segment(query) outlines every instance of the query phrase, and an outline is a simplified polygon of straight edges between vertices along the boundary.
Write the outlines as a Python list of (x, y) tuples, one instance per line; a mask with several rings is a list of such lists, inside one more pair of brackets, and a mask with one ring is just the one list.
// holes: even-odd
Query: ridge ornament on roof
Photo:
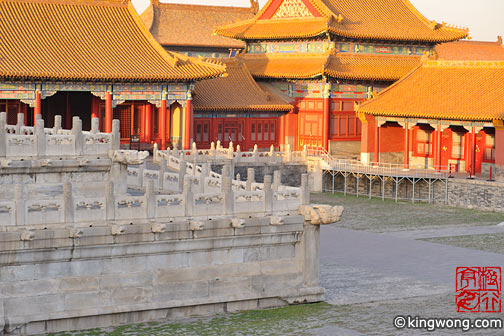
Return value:
[[(344, 38), (357, 39), (367, 39), (387, 41), (413, 41), (435, 43), (459, 40), (468, 36), (468, 30), (427, 20), (408, 0), (270, 0), (253, 19), (216, 27), (215, 32), (222, 36), (245, 40), (283, 39), (316, 37), (328, 33)], [(281, 12), (282, 20), (274, 16), (280, 8), (286, 8)], [(307, 17), (305, 7), (312, 15)]]

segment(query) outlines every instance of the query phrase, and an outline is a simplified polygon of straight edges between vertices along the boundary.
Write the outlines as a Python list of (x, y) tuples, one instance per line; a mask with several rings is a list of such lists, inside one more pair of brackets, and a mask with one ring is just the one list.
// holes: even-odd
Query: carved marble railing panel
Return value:
[(143, 180), (142, 184), (145, 186), (147, 182), (148, 181), (152, 181), (154, 186), (154, 188), (159, 189), (159, 171), (151, 170), (143, 170)]
[(264, 192), (260, 191), (239, 191), (234, 193), (234, 203), (235, 201), (234, 209), (236, 214), (243, 213), (248, 213), (265, 212), (265, 196)]
[(156, 218), (166, 218), (181, 217), (185, 216), (185, 199), (183, 195), (159, 195), (155, 197), (156, 207)]
[(15, 125), (6, 125), (5, 129), (7, 134), (17, 134), (17, 129)]
[(51, 135), (46, 138), (47, 143), (46, 150), (46, 155), (51, 156), (59, 156), (63, 155), (67, 156), (71, 155), (75, 155), (75, 135)]
[(6, 157), (32, 156), (37, 156), (36, 136), (32, 135), (7, 135), (6, 140)]
[(205, 185), (204, 189), (206, 193), (220, 192), (221, 190), (221, 184), (222, 186), (221, 180), (213, 177), (208, 177), (206, 178), (205, 179)]
[(164, 190), (175, 191), (179, 192), (179, 177), (178, 173), (164, 173), (163, 188)]
[(241, 181), (233, 180), (232, 182), (233, 190), (236, 191), (245, 191), (247, 183), (243, 181)]
[(203, 193), (194, 195), (194, 216), (212, 216), (224, 214), (223, 213), (224, 196), (223, 193), (217, 192), (211, 193)]
[(76, 223), (80, 222), (99, 221), (106, 221), (106, 198), (100, 198), (77, 197), (79, 198), (74, 198), (74, 222)]
[(135, 167), (128, 167), (127, 170), (127, 185), (136, 187), (140, 186), (139, 179), (140, 169)]
[(173, 156), (169, 156), (167, 163), (168, 167), (173, 169), (177, 171), (180, 169), (180, 159), (177, 158)]
[(0, 202), (0, 225), (3, 226), (12, 226), (16, 225), (16, 203), (13, 201), (4, 201)]
[(99, 133), (93, 134), (84, 132), (84, 153), (87, 155), (100, 154), (104, 154), (108, 152), (108, 151), (112, 149), (112, 134), (104, 133)]
[(262, 191), (264, 187), (263, 183), (258, 183), (254, 182), (253, 184), (252, 182), (252, 191)]
[(301, 189), (297, 188), (293, 188), (292, 190), (288, 190), (278, 191), (273, 193), (273, 211), (291, 211), (298, 208), (299, 205), (301, 205)]
[(20, 135), (33, 135), (34, 133), (34, 127), (22, 126), (24, 127), (21, 127)]
[(117, 220), (136, 219), (142, 219), (146, 218), (146, 209), (145, 198), (142, 196), (121, 196), (115, 198), (115, 216)]
[(64, 203), (62, 198), (55, 198), (50, 200), (36, 199), (30, 199), (26, 200), (25, 205), (25, 224), (28, 225), (53, 224), (58, 223), (64, 223)]

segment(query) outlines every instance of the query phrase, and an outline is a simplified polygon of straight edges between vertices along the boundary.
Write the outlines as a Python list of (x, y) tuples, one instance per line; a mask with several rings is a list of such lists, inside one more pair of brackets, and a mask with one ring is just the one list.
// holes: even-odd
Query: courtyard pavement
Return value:
[(504, 266), (504, 255), (493, 253), (415, 240), (411, 233), (405, 237), (399, 237), (392, 234), (383, 234), (352, 230), (333, 226), (323, 226), (321, 230), (321, 278), (326, 291), (326, 297), (329, 303), (336, 304), (347, 304), (378, 301), (450, 293), (454, 293), (456, 268), (464, 266)]

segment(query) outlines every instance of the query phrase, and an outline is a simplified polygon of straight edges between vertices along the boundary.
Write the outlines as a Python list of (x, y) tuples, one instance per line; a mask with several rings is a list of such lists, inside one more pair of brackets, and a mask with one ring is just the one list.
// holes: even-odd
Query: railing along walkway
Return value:
[[(321, 166), (317, 167), (322, 171), (322, 178), (327, 175), (332, 176), (332, 187), (328, 188), (326, 183), (322, 182), (322, 190), (328, 192), (343, 192), (345, 195), (349, 193), (358, 196), (379, 197), (383, 199), (387, 198), (397, 200), (425, 201), (431, 203), (435, 196), (435, 189), (434, 185), (437, 181), (445, 185), (443, 189), (445, 202), (446, 204), (448, 200), (448, 179), (452, 177), (452, 173), (448, 167), (440, 167), (437, 169), (428, 169), (416, 167), (411, 167), (407, 169), (402, 165), (397, 164), (377, 163), (364, 164), (356, 160), (335, 159), (323, 149), (318, 148), (308, 149), (308, 160), (312, 160)], [(337, 187), (335, 183), (338, 176), (343, 176), (343, 189)], [(353, 189), (349, 188), (348, 181), (348, 177), (354, 177), (356, 184)], [(373, 192), (373, 185), (381, 182), (381, 187), (379, 193)], [(427, 185), (427, 191), (423, 190), (416, 185), (422, 182)], [(391, 183), (393, 187), (390, 193), (386, 192), (386, 183)], [(365, 192), (361, 192), (362, 180), (368, 188)], [(400, 192), (401, 184), (408, 184), (402, 192)]]

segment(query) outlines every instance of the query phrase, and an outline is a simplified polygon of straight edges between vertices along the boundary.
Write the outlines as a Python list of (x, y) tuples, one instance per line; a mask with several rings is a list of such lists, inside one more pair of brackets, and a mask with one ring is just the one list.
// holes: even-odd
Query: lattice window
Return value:
[(131, 115), (132, 115), (131, 110), (131, 105), (122, 105), (115, 107), (113, 115), (114, 115), (114, 119), (119, 119), (120, 121), (120, 126), (121, 138), (124, 139), (129, 139), (131, 135), (131, 124), (132, 120)]

